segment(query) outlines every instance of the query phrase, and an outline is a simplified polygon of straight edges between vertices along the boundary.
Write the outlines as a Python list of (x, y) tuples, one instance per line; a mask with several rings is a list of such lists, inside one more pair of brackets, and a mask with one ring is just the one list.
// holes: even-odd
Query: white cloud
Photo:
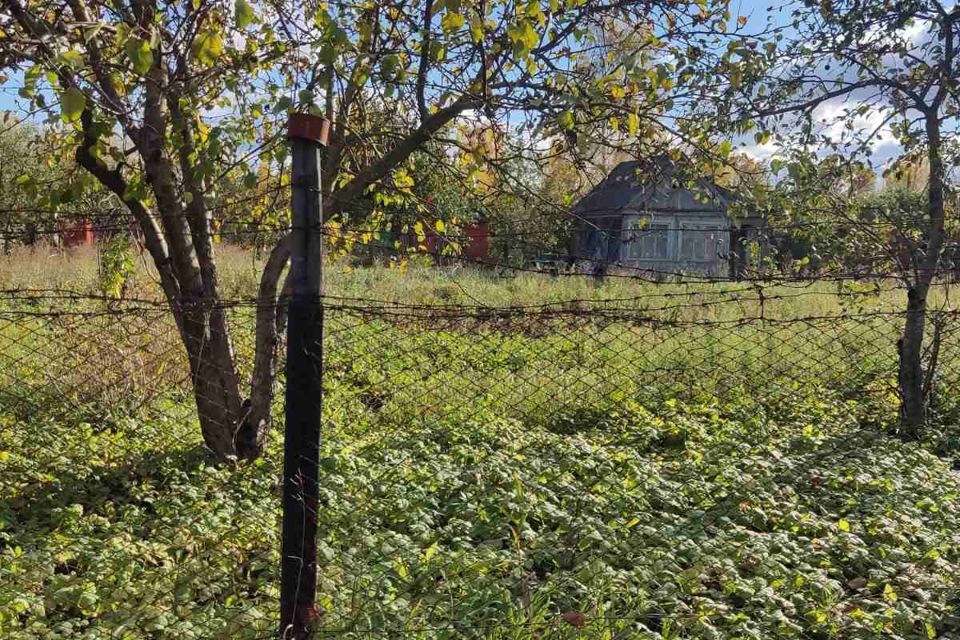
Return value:
[(916, 20), (911, 24), (901, 30), (903, 38), (914, 45), (918, 44), (927, 37), (932, 24), (928, 21), (922, 20)]
[(744, 142), (737, 150), (741, 153), (749, 158), (758, 162), (764, 162), (774, 157), (780, 151), (781, 143), (779, 139), (775, 136), (769, 136), (771, 138), (762, 144), (753, 141), (751, 138), (749, 142)]
[(739, 152), (756, 161), (761, 162), (768, 160), (775, 156), (780, 149), (780, 143), (772, 138), (761, 145), (760, 143), (747, 144), (739, 148)]
[(851, 100), (838, 100), (823, 103), (813, 113), (814, 122), (820, 129), (820, 133), (826, 135), (830, 141), (838, 145), (850, 147), (860, 145), (865, 136), (870, 136), (867, 144), (874, 151), (884, 146), (898, 145), (887, 118), (892, 114), (888, 107), (873, 106), (864, 113), (854, 113), (862, 104)]
[(932, 24), (929, 20), (915, 19), (906, 26), (898, 30), (891, 32), (882, 32), (878, 27), (872, 27), (865, 31), (865, 41), (871, 41), (878, 40), (885, 43), (892, 44), (900, 42), (915, 46), (922, 44), (928, 38)]

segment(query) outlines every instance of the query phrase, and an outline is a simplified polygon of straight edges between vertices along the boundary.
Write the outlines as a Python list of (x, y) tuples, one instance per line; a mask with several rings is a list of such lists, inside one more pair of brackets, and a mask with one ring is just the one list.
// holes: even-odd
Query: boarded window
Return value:
[(707, 262), (716, 260), (724, 248), (720, 235), (721, 231), (714, 227), (686, 227), (681, 231), (680, 256), (682, 260), (698, 262)]
[(669, 225), (662, 223), (651, 222), (649, 217), (633, 216), (625, 219), (623, 239), (623, 258), (629, 260), (663, 260), (669, 257), (668, 251)]

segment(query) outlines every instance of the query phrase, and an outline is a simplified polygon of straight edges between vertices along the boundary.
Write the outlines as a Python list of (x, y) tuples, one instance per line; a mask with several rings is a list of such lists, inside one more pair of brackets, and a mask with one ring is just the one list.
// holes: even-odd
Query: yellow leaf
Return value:
[(435, 228), (438, 233), (443, 233), (445, 230), (445, 223), (441, 220), (437, 220), (435, 223)]
[(536, 46), (539, 40), (539, 36), (529, 21), (522, 21), (507, 28), (507, 33), (514, 45), (521, 55), (525, 55)]
[(223, 48), (221, 36), (218, 31), (211, 29), (207, 29), (199, 34), (193, 44), (192, 49), (193, 54), (200, 63), (208, 67), (214, 65), (223, 52)]
[(431, 559), (437, 553), (438, 549), (438, 544), (435, 542), (425, 550), (423, 557), (423, 562), (424, 564), (428, 563)]
[(484, 36), (484, 27), (483, 20), (478, 17), (472, 17), (470, 24), (470, 30), (473, 41), (476, 44), (482, 41)]
[(206, 142), (209, 136), (211, 130), (210, 126), (203, 122), (198, 118), (195, 124), (199, 139), (204, 142)]
[(898, 597), (895, 591), (891, 585), (887, 583), (884, 588), (883, 593), (883, 598), (890, 602), (897, 602)]
[(466, 20), (462, 14), (455, 12), (447, 11), (441, 19), (441, 24), (445, 32), (455, 31), (460, 28), (465, 24)]

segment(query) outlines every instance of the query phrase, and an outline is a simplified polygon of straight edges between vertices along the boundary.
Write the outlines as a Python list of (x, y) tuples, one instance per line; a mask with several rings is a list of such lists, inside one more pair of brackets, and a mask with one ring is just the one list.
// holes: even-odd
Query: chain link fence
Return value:
[[(903, 327), (902, 293), (895, 285), (825, 288), (795, 283), (652, 284), (638, 297), (564, 300), (522, 306), (383, 300), (328, 294), (324, 299), (324, 345), (316, 638), (960, 638), (960, 493), (957, 390), (960, 322), (943, 284), (928, 317), (927, 364), (935, 365), (925, 438), (908, 444), (898, 439), (897, 342)], [(278, 392), (265, 456), (233, 466), (216, 465), (200, 440), (191, 373), (176, 324), (163, 302), (108, 299), (79, 291), (20, 289), (3, 291), (0, 301), (0, 634), (5, 638), (276, 638), (279, 601), (282, 394)], [(252, 370), (255, 299), (224, 303), (241, 378)]]

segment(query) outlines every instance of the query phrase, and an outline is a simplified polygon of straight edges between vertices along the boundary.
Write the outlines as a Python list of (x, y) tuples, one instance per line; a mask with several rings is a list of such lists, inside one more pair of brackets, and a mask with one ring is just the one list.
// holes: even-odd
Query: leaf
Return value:
[(437, 220), (435, 223), (435, 228), (438, 233), (443, 233), (445, 230), (445, 223), (441, 220)]
[(637, 113), (629, 113), (628, 116), (628, 130), (630, 135), (633, 136), (637, 135), (639, 127), (639, 119)]
[(585, 627), (585, 617), (580, 611), (568, 611), (561, 615), (562, 619), (570, 625), (579, 629)]
[(441, 20), (441, 24), (445, 32), (451, 32), (463, 27), (466, 22), (465, 17), (459, 13), (451, 11), (446, 11)]
[(132, 37), (127, 39), (124, 45), (124, 49), (132, 65), (135, 72), (142, 75), (147, 73), (151, 68), (153, 61), (153, 54), (149, 42), (140, 38)]
[(514, 45), (515, 50), (521, 55), (529, 53), (537, 44), (539, 40), (539, 36), (529, 21), (525, 20), (508, 28), (507, 33)]
[(83, 111), (86, 106), (86, 97), (80, 90), (75, 87), (71, 87), (64, 91), (61, 97), (61, 115), (64, 122), (75, 122), (79, 120)]
[(435, 556), (438, 550), (438, 544), (435, 542), (425, 550), (423, 558), (423, 563), (425, 564), (429, 562), (431, 558)]
[(77, 69), (81, 67), (83, 63), (83, 56), (77, 49), (71, 49), (66, 51), (58, 57), (72, 68)]
[(210, 67), (214, 65), (223, 52), (222, 39), (218, 31), (211, 29), (207, 29), (199, 34), (192, 47), (192, 52), (194, 56), (202, 65)]
[(851, 526), (849, 522), (845, 519), (840, 519), (837, 524), (840, 531), (844, 532), (848, 532), (851, 530)]
[(575, 125), (575, 119), (573, 113), (568, 110), (562, 113), (559, 118), (558, 121), (561, 128), (567, 130), (572, 130)]
[(234, 14), (235, 24), (238, 29), (244, 29), (254, 21), (254, 12), (252, 6), (245, 0), (235, 0)]
[(896, 592), (891, 585), (887, 583), (884, 588), (883, 593), (883, 598), (890, 602), (896, 602), (898, 598)]
[(471, 18), (470, 25), (470, 32), (474, 43), (477, 44), (483, 40), (484, 32), (484, 26), (483, 21), (480, 17), (476, 17)]
[(868, 582), (867, 578), (859, 576), (849, 580), (847, 583), (850, 588), (857, 590), (865, 588), (867, 586)]
[(288, 96), (283, 96), (278, 99), (273, 108), (273, 114), (281, 113), (288, 110), (292, 107), (293, 103), (292, 99)]

